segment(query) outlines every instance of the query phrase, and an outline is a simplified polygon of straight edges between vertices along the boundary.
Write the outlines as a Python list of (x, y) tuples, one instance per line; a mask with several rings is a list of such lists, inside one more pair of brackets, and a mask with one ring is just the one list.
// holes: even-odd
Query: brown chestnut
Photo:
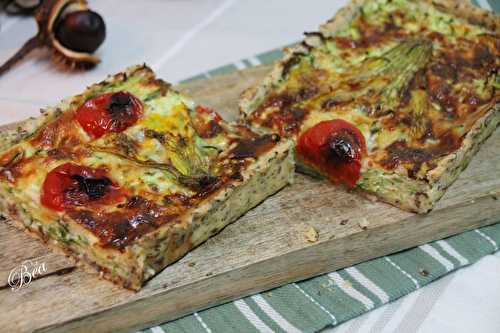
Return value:
[(55, 30), (55, 38), (64, 46), (73, 51), (92, 53), (102, 44), (105, 38), (106, 34), (105, 22), (99, 14), (90, 10), (82, 10), (78, 11), (72, 12), (62, 17), (60, 21), (56, 23)]

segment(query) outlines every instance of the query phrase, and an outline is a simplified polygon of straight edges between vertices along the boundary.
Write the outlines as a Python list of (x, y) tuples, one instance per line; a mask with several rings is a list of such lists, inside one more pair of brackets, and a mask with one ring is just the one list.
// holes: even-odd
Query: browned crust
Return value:
[(484, 26), (496, 34), (499, 34), (500, 24), (500, 17), (492, 12), (485, 10), (473, 5), (470, 1), (454, 0), (424, 0), (427, 2), (432, 4), (438, 8), (444, 11), (467, 20), (468, 21), (473, 24)]
[[(420, 180), (413, 180), (426, 190), (414, 196), (410, 202), (397, 202), (383, 193), (376, 193), (379, 199), (411, 212), (425, 213), (431, 210), (435, 202), (441, 198), (445, 191), (456, 179), (459, 175), (461, 170), (465, 168), (484, 140), (492, 134), (498, 125), (500, 117), (499, 105), (495, 104), (483, 117), (479, 118), (466, 136), (458, 150), (439, 161), (438, 166), (426, 175), (427, 182)], [(274, 65), (270, 73), (258, 84), (249, 88), (241, 94), (239, 104), (240, 113), (244, 119), (254, 111), (276, 84), (280, 82), (286, 73), (287, 65), (294, 57), (306, 54), (313, 48), (319, 47), (325, 39), (334, 35), (357, 15), (361, 7), (370, 0), (351, 0), (347, 5), (339, 10), (334, 17), (321, 25), (318, 32), (306, 33), (306, 37), (302, 43), (294, 47), (285, 49), (283, 58)], [(477, 7), (467, 1), (455, 0), (418, 0), (432, 5), (444, 11), (466, 20), (470, 23), (483, 26), (496, 35), (500, 34), (500, 16)], [(318, 173), (304, 165), (298, 159), (297, 164), (300, 170), (309, 173)], [(252, 124), (256, 129), (265, 132), (270, 131), (253, 123)], [(406, 175), (393, 173), (402, 179), (407, 179)]]
[[(64, 256), (72, 262), (75, 266), (80, 267), (86, 272), (92, 274), (98, 273), (100, 277), (113, 282), (126, 288), (131, 283), (119, 276), (107, 274), (97, 265), (92, 263), (90, 260), (86, 259), (82, 260), (82, 258), (76, 257), (74, 252), (54, 241), (46, 238), (43, 234), (29, 229), (24, 226), (23, 221), (24, 219), (18, 216), (13, 218), (12, 215), (5, 213), (5, 210), (0, 203), (0, 208), (1, 216), (8, 218), (8, 222), (16, 228), (32, 238), (42, 242), (46, 246), (53, 252)], [(14, 203), (10, 206), (15, 206), (18, 210), (22, 208), (18, 204)], [(128, 287), (128, 289), (135, 290), (135, 289)], [(66, 268), (72, 268), (71, 266)]]

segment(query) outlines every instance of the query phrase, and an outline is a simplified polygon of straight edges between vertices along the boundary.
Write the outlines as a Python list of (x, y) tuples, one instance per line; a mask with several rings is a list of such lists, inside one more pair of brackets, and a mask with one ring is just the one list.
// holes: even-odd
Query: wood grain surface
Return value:
[[(194, 311), (287, 283), (310, 277), (495, 222), (500, 221), (500, 201), (496, 200), (500, 185), (500, 131), (496, 131), (485, 144), (469, 166), (437, 205), (434, 211), (426, 215), (418, 216), (381, 203), (371, 202), (341, 188), (303, 175), (297, 175), (295, 184), (286, 188), (246, 214), (240, 219), (149, 281), (140, 292), (135, 293), (116, 286), (74, 266), (70, 260), (47, 249), (43, 244), (12, 227), (8, 221), (0, 223), (0, 326), (2, 332), (90, 332), (132, 331), (175, 318)], [(200, 101), (215, 107), (228, 118), (235, 119), (237, 115), (236, 104), (239, 93), (246, 87), (257, 81), (268, 71), (268, 67), (258, 67), (189, 84), (178, 87)], [(46, 263), (47, 271), (28, 285), (13, 292), (7, 282), (10, 271), (28, 259)], [(318, 232), (319, 240), (310, 243), (305, 236), (311, 227)], [(365, 231), (359, 224), (364, 217), (369, 222)]]

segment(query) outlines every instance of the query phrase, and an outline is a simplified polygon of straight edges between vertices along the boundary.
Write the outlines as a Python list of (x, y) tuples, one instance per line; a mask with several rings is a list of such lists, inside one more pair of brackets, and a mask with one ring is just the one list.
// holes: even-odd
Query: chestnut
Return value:
[(19, 50), (0, 67), (0, 76), (33, 50), (40, 47), (45, 47), (52, 51), (54, 61), (65, 65), (71, 68), (88, 69), (93, 67), (100, 62), (100, 59), (92, 53), (104, 42), (106, 34), (106, 28), (103, 18), (97, 13), (89, 9), (85, 0), (43, 0), (36, 8), (35, 16), (38, 26), (38, 33), (27, 41)]
[(55, 38), (64, 46), (73, 51), (92, 53), (102, 44), (105, 38), (106, 34), (105, 22), (99, 14), (91, 10), (80, 10), (68, 14), (62, 17), (55, 25)]

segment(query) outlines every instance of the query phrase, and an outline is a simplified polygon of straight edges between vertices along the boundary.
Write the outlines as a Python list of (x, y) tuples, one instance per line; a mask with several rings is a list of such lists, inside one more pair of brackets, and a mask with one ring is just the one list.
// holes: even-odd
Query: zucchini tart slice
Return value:
[(499, 122), (500, 54), (499, 17), (459, 0), (412, 1), (408, 0), (354, 0), (316, 32), (307, 33), (304, 41), (296, 47), (285, 50), (284, 58), (275, 65), (271, 72), (262, 82), (243, 93), (240, 103), (241, 113), (253, 127), (267, 133), (274, 132), (294, 140), (299, 170), (326, 177), (335, 183), (341, 183), (406, 210), (421, 213), (428, 212), (467, 165), (482, 143), (496, 128)]
[(15, 132), (4, 134), (3, 150), (0, 155), (0, 210), (20, 227), (80, 261), (96, 268), (103, 277), (130, 289), (137, 290), (150, 278), (287, 184), (292, 180), (294, 166), (291, 142), (274, 134), (256, 134), (243, 125), (226, 123), (215, 111), (199, 105), (172, 89), (170, 85), (156, 78), (147, 66), (135, 66), (87, 89), (83, 94), (67, 99), (55, 108), (47, 109), (42, 117), (26, 122)]

